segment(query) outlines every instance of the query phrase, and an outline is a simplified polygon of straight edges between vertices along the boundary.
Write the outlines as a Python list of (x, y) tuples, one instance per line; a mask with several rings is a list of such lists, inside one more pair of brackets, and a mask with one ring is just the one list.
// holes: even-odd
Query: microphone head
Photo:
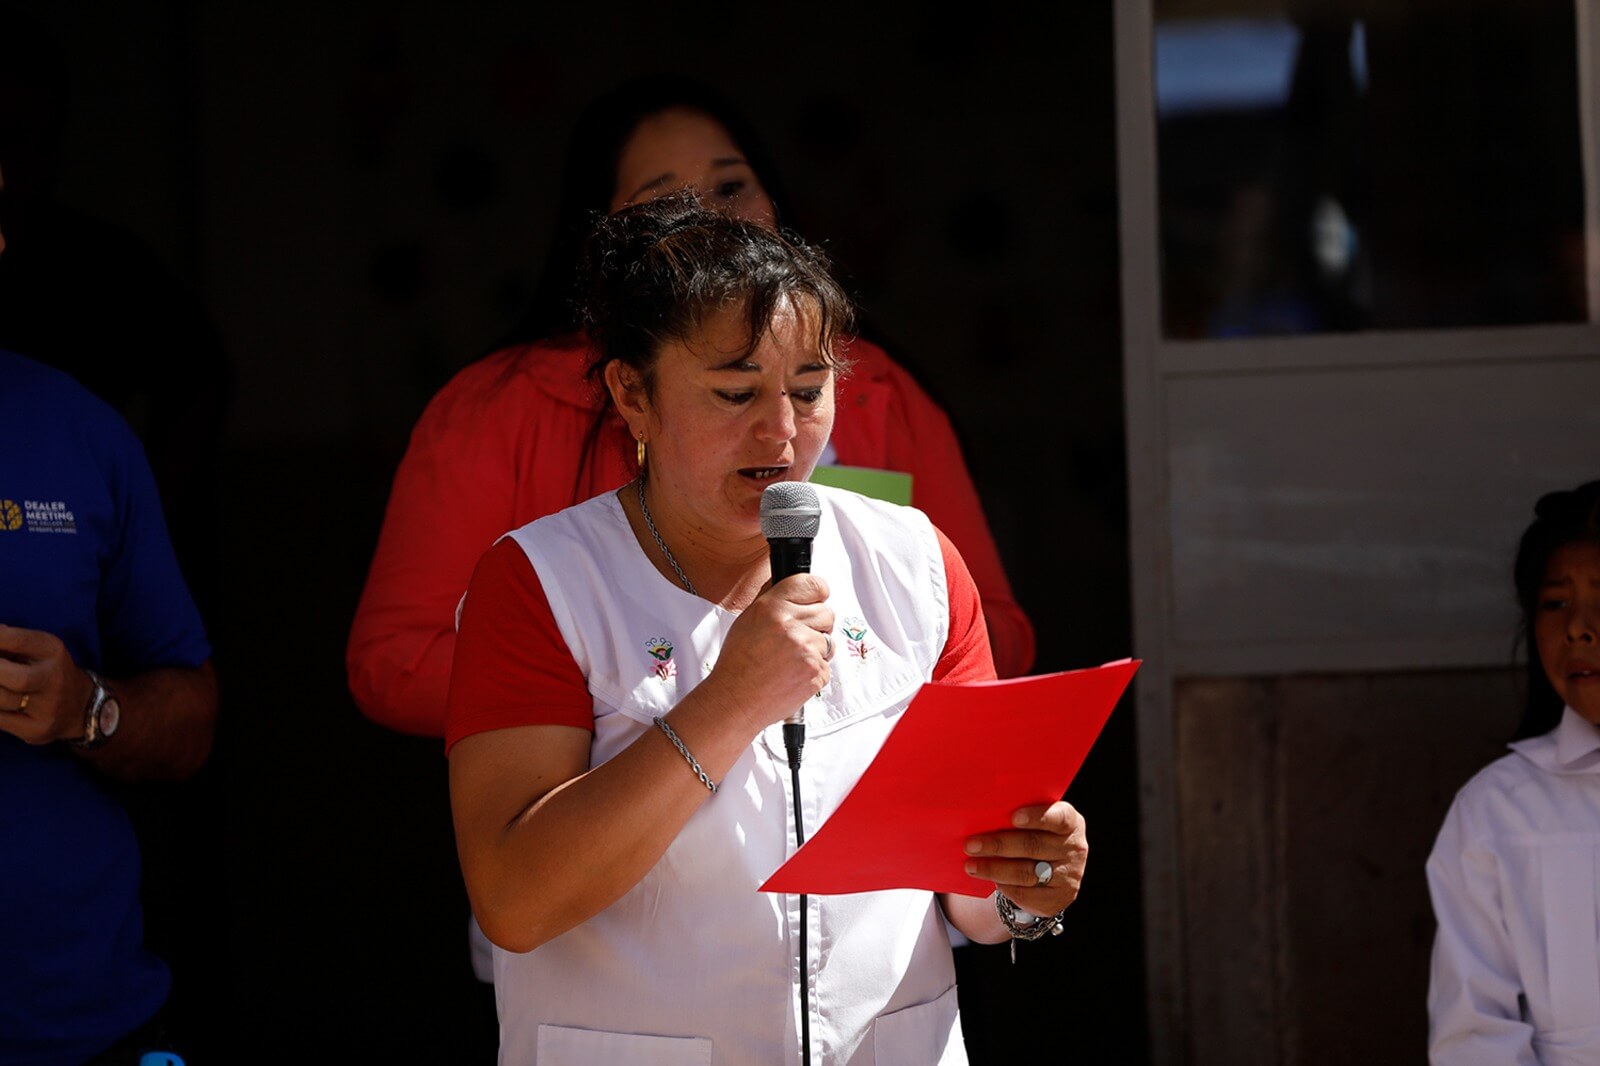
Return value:
[(767, 540), (795, 539), (815, 539), (820, 523), (820, 505), (816, 491), (811, 485), (801, 482), (784, 481), (767, 486), (763, 492), (760, 508), (761, 533)]

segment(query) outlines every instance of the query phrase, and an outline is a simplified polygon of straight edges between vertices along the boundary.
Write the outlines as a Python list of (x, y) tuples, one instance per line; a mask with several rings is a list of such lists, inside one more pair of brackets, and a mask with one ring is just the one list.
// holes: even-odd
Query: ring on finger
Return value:
[(1052, 881), (1054, 869), (1053, 864), (1046, 860), (1040, 860), (1035, 863), (1034, 868), (1036, 879), (1036, 887), (1042, 887), (1047, 885)]
[(823, 635), (826, 643), (824, 659), (830, 662), (834, 655), (834, 642), (831, 633), (824, 633)]
[(17, 709), (19, 713), (25, 711), (28, 706), (30, 698), (30, 694), (26, 693), (21, 694), (19, 704)]

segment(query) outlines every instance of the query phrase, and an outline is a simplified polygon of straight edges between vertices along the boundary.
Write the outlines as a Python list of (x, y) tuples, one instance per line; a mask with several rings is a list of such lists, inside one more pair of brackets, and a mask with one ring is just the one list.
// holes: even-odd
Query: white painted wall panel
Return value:
[(1178, 378), (1169, 383), (1166, 403), (1173, 556), (1170, 618), (1180, 674), (1255, 673), (1507, 663), (1516, 619), (1508, 588), (1511, 554), (1539, 493), (1600, 476), (1600, 357), (1546, 361)]

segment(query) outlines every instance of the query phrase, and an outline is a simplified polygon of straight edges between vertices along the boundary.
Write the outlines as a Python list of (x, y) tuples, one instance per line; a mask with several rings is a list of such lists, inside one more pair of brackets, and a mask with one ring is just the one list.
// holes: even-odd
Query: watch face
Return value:
[(120, 702), (114, 697), (108, 697), (102, 705), (99, 714), (99, 732), (101, 736), (109, 738), (115, 734), (118, 728), (120, 720)]

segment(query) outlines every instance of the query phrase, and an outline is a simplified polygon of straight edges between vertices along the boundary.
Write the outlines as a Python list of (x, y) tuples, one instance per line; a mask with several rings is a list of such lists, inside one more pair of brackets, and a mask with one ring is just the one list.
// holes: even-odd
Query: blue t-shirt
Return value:
[[(115, 677), (162, 667), (196, 667), (211, 656), (204, 630), (170, 547), (156, 488), (138, 440), (119, 415), (63, 373), (0, 350), (0, 624), (51, 632), (62, 640), (78, 665)], [(126, 816), (88, 767), (60, 743), (36, 747), (0, 732), (0, 1062), (14, 1064), (80, 1063), (147, 1021), (165, 1000), (171, 982), (165, 964), (145, 949), (139, 900), (139, 852)]]

